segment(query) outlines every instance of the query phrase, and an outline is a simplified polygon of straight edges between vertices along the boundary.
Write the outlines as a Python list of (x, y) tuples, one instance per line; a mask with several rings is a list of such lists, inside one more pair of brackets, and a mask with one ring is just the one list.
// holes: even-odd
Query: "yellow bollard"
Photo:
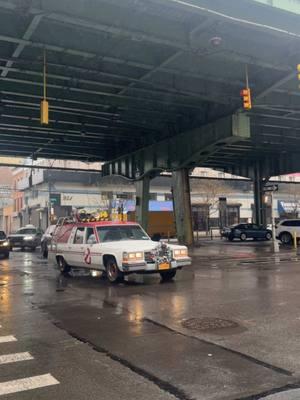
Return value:
[(294, 249), (297, 250), (297, 233), (295, 230), (293, 234), (293, 239)]

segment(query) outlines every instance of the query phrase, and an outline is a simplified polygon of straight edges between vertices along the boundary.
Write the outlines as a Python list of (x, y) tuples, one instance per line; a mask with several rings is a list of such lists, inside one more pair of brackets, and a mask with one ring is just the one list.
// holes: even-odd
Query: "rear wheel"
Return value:
[(290, 244), (292, 241), (292, 235), (290, 233), (286, 232), (285, 232), (280, 235), (280, 241), (284, 244)]
[(268, 242), (269, 241), (272, 239), (272, 233), (268, 232), (267, 231), (265, 238)]
[(161, 280), (164, 282), (171, 281), (176, 275), (176, 271), (177, 273), (176, 269), (170, 269), (172, 270), (164, 271), (160, 272)]
[(66, 262), (63, 257), (59, 256), (61, 257), (58, 257), (57, 262), (59, 269), (62, 274), (66, 274), (70, 272), (70, 267)]
[(246, 241), (247, 237), (248, 236), (244, 233), (241, 233), (240, 238), (241, 241)]
[(4, 257), (5, 259), (9, 259), (10, 254), (9, 253), (9, 252), (5, 253), (4, 252)]
[(111, 283), (117, 283), (122, 282), (124, 278), (124, 274), (119, 270), (117, 263), (114, 257), (109, 257), (106, 262), (106, 275), (108, 279)]

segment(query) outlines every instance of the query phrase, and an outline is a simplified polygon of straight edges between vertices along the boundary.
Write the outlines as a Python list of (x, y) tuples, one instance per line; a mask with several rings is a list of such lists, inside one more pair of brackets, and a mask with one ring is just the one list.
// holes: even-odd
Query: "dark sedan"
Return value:
[(256, 240), (260, 239), (263, 240), (272, 240), (272, 231), (264, 227), (253, 224), (237, 224), (230, 227), (224, 228), (221, 233), (221, 236), (226, 238), (231, 241), (235, 239), (240, 239), (238, 240), (244, 241), (250, 238)]

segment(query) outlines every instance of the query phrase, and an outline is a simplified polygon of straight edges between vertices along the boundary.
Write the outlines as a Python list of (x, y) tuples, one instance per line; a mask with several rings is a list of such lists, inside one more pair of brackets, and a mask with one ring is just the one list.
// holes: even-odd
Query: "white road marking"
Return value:
[(11, 335), (7, 335), (9, 336), (0, 336), (0, 343), (14, 342), (18, 340), (13, 336)]
[(4, 355), (0, 356), (0, 365), (3, 364), (7, 364), (17, 362), (31, 360), (35, 358), (28, 352), (24, 352), (22, 353), (17, 353)]
[(50, 374), (46, 374), (44, 375), (40, 375), (22, 379), (14, 380), (0, 383), (0, 396), (3, 395), (31, 390), (58, 384), (60, 383)]

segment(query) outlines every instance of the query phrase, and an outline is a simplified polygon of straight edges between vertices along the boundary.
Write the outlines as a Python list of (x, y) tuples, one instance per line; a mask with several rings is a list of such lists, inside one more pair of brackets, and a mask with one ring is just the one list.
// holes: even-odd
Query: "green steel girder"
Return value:
[(223, 168), (217, 166), (216, 169), (221, 169), (225, 172), (230, 173), (234, 175), (247, 177), (254, 180), (254, 167), (256, 160), (261, 164), (262, 177), (265, 179), (276, 176), (293, 173), (299, 172), (300, 168), (300, 152), (294, 152), (292, 153), (272, 154), (266, 155), (259, 157), (253, 158), (252, 160), (246, 159), (242, 160), (238, 163), (234, 165), (228, 165)]
[(217, 151), (223, 146), (250, 138), (250, 119), (246, 114), (238, 113), (234, 115), (220, 119), (213, 123), (205, 125), (197, 129), (186, 132), (144, 148), (128, 155), (104, 164), (102, 170), (104, 175), (120, 175), (131, 179), (138, 180), (147, 175), (154, 175), (162, 171), (172, 171), (184, 168), (192, 168), (204, 161), (212, 154)]

